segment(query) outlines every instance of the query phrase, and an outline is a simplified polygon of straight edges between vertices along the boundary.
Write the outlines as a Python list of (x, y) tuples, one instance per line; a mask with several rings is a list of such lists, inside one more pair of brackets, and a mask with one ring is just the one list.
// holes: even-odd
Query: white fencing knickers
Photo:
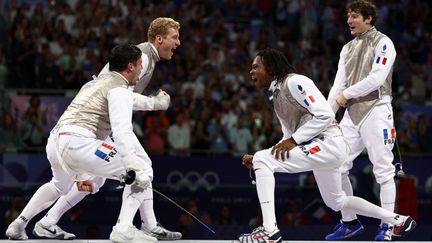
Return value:
[(289, 157), (284, 161), (276, 159), (271, 153), (272, 148), (259, 151), (253, 155), (253, 165), (255, 170), (265, 166), (273, 172), (290, 173), (296, 173), (309, 171), (313, 171), (321, 194), (327, 206), (337, 211), (341, 209), (345, 194), (342, 190), (341, 183), (341, 178), (339, 170), (342, 163), (347, 159), (348, 153), (348, 146), (338, 127), (335, 126), (328, 129), (325, 136), (313, 139), (307, 144), (301, 144), (292, 149), (289, 153)]
[(346, 174), (352, 168), (354, 159), (366, 148), (368, 153), (369, 159), (373, 165), (373, 170), (377, 183), (380, 184), (392, 179), (395, 175), (395, 167), (393, 164), (394, 157), (392, 151), (396, 137), (396, 132), (394, 127), (392, 105), (386, 102), (375, 106), (359, 125), (354, 125), (346, 110), (340, 125), (343, 134), (347, 141), (350, 148), (350, 153), (348, 159), (341, 168), (341, 173)]
[[(115, 148), (115, 144), (103, 140), (97, 139), (93, 133), (86, 129), (78, 126), (68, 125), (64, 125), (57, 130), (51, 133), (47, 145), (47, 155), (52, 167), (53, 173), (53, 181), (61, 188), (68, 184), (72, 184), (77, 180), (86, 180), (93, 176), (98, 176), (112, 179), (119, 180), (125, 175), (126, 171), (120, 157)], [(146, 170), (145, 173), (153, 179), (153, 171), (151, 167), (151, 161), (147, 154), (141, 146), (136, 146), (135, 151), (140, 163), (148, 163), (149, 166), (145, 166)]]

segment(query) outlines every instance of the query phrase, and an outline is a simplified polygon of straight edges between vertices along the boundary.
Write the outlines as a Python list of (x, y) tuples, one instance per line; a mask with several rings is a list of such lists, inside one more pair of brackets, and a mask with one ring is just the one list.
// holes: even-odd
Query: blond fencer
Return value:
[[(51, 181), (43, 185), (37, 190), (18, 217), (7, 228), (6, 235), (9, 239), (18, 240), (28, 240), (25, 229), (28, 223), (32, 218), (55, 202), (61, 195), (65, 195), (78, 181), (86, 181), (94, 177), (109, 178), (122, 181), (128, 171), (134, 171), (136, 176), (133, 184), (124, 187), (120, 212), (118, 219), (110, 235), (110, 240), (116, 243), (141, 242), (157, 242), (156, 238), (144, 233), (133, 225), (133, 218), (146, 196), (144, 192), (149, 186), (153, 177), (153, 172), (150, 159), (139, 142), (132, 130), (132, 109), (134, 102), (134, 96), (129, 87), (135, 85), (142, 70), (141, 50), (136, 46), (127, 44), (117, 46), (112, 49), (110, 59), (110, 75), (90, 81), (83, 86), (62, 115), (51, 132), (46, 147), (47, 157), (50, 163), (53, 176)], [(105, 139), (112, 130), (115, 143), (107, 143)]]
[[(151, 80), (155, 67), (156, 63), (161, 60), (171, 60), (174, 51), (180, 44), (180, 24), (171, 18), (161, 17), (151, 21), (148, 30), (148, 41), (137, 45), (142, 53), (142, 71), (139, 76), (139, 79), (136, 85), (130, 87), (134, 91), (133, 95), (134, 99), (133, 110), (148, 111), (164, 110), (168, 109), (170, 98), (168, 94), (163, 90), (159, 90), (155, 96), (146, 96), (140, 95), (148, 85)], [(77, 238), (74, 234), (67, 232), (60, 228), (57, 224), (63, 214), (79, 202), (86, 196), (91, 193), (96, 193), (105, 182), (105, 178), (96, 177), (72, 188), (68, 194), (60, 198), (40, 221), (36, 225), (33, 234), (42, 238), (71, 239)], [(153, 190), (146, 190), (146, 199), (139, 208), (141, 219), (141, 230), (150, 235), (160, 240), (177, 240), (182, 238), (181, 232), (170, 231), (157, 222), (153, 207)], [(102, 71), (99, 73), (98, 78), (110, 75), (109, 70), (109, 64), (106, 64)], [(106, 140), (112, 142), (111, 135)]]

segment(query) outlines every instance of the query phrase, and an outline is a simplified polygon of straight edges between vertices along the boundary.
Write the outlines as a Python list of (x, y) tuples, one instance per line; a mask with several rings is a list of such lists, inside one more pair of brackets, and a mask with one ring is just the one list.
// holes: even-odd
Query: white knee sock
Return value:
[(399, 217), (395, 217), (398, 215), (394, 213), (382, 208), (367, 201), (361, 198), (352, 196), (348, 196), (344, 204), (343, 209), (350, 209), (354, 211), (358, 214), (370, 217), (375, 218), (381, 219), (383, 222), (388, 223), (392, 225), (400, 223), (402, 219)]
[(255, 170), (257, 192), (261, 207), (263, 219), (263, 225), (267, 232), (271, 232), (278, 228), (277, 227), (275, 212), (274, 197), (275, 183), (275, 179), (272, 171), (264, 166)]
[[(348, 175), (350, 174), (346, 173), (342, 173), (341, 177), (342, 179), (342, 189), (348, 197), (349, 196), (353, 196), (353, 191), (351, 183)], [(341, 210), (342, 220), (346, 222), (352, 221), (358, 218), (354, 211), (351, 210), (347, 208), (343, 208), (345, 209)]]
[(154, 211), (153, 204), (153, 190), (149, 188), (147, 188), (144, 192), (145, 195), (142, 203), (139, 207), (140, 214), (141, 218), (141, 228), (145, 228), (150, 230), (157, 226), (157, 222)]
[(27, 223), (36, 215), (50, 206), (59, 198), (60, 194), (54, 187), (51, 183), (46, 183), (40, 187), (35, 193), (25, 207), (19, 216), (15, 221), (22, 227), (26, 227)]
[(394, 212), (396, 193), (396, 188), (394, 179), (393, 178), (385, 182), (380, 185), (380, 195), (381, 207), (392, 212)]
[(130, 185), (126, 185), (123, 192), (122, 199), (122, 203), (120, 212), (117, 224), (121, 226), (126, 227), (133, 224), (133, 220), (136, 213), (144, 197), (143, 188), (139, 187), (134, 184)]
[(67, 211), (74, 206), (79, 202), (86, 196), (90, 193), (86, 192), (78, 191), (77, 187), (74, 185), (69, 192), (65, 195), (60, 197), (59, 199), (54, 205), (47, 213), (39, 222), (43, 225), (47, 226), (48, 225), (53, 225), (57, 224), (59, 220), (63, 215)]

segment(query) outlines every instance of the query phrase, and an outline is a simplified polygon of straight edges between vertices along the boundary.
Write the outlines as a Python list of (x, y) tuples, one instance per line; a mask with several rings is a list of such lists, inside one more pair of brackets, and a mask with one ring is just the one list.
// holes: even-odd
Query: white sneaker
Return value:
[(40, 238), (54, 239), (65, 240), (71, 240), (76, 239), (76, 236), (73, 234), (65, 231), (55, 224), (53, 225), (46, 226), (39, 222), (37, 222), (32, 232), (33, 234), (34, 235)]
[[(416, 226), (416, 222), (409, 216), (405, 216), (403, 222), (398, 225), (395, 225), (393, 228), (393, 232), (392, 236), (397, 237), (399, 238), (404, 236), (413, 230)], [(397, 215), (396, 217), (401, 217), (401, 215)]]
[(8, 227), (5, 234), (8, 239), (13, 240), (28, 240), (28, 237), (26, 233), (25, 228), (20, 227), (20, 226), (17, 222), (13, 221)]
[(279, 229), (276, 229), (272, 232), (267, 232), (264, 227), (258, 227), (251, 232), (253, 233), (246, 233), (239, 236), (238, 240), (242, 243), (282, 243), (282, 237)]
[(112, 232), (111, 233), (109, 238), (112, 242), (117, 243), (122, 243), (143, 242), (156, 242), (157, 240), (156, 238), (149, 235), (148, 235), (142, 231), (137, 229), (135, 226), (131, 225), (124, 227), (126, 226), (119, 225), (115, 225)]
[(150, 235), (158, 239), (159, 240), (179, 240), (182, 238), (182, 234), (180, 232), (170, 231), (165, 228), (159, 223), (156, 224), (158, 225), (151, 230), (150, 230), (144, 227), (140, 228), (149, 235)]

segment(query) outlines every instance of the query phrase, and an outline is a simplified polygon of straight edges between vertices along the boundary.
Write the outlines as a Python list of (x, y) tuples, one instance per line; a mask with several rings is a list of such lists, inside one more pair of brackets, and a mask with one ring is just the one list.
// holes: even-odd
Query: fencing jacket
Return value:
[(306, 76), (292, 73), (288, 75), (286, 79), (278, 84), (274, 80), (268, 90), (273, 93), (270, 98), (273, 102), (275, 112), (281, 124), (285, 139), (292, 137), (299, 145), (323, 134), (329, 133), (329, 128), (336, 126), (335, 116), (329, 104), (325, 98), (315, 85), (313, 81)]
[[(153, 74), (154, 69), (156, 64), (160, 59), (157, 51), (155, 46), (149, 42), (145, 42), (137, 45), (137, 47), (141, 50), (142, 54), (142, 66), (143, 68), (139, 76), (139, 80), (134, 87), (134, 92), (138, 93), (142, 93), (149, 83)], [(107, 63), (98, 76), (109, 73), (109, 64)]]
[[(128, 86), (127, 80), (120, 74), (116, 72), (112, 72), (104, 79), (99, 79), (93, 80), (85, 84), (60, 118), (57, 123), (59, 126), (66, 125), (75, 125), (86, 129), (95, 134), (98, 139), (104, 140), (111, 131), (111, 125), (110, 118), (116, 118), (117, 116), (109, 113), (109, 105), (111, 105), (110, 100), (120, 100), (116, 97), (123, 96), (129, 96), (131, 92), (120, 92), (121, 94), (117, 95), (121, 89), (127, 90)], [(119, 105), (119, 102), (123, 103), (121, 100), (112, 105)], [(117, 118), (120, 119), (126, 119), (127, 115), (125, 114), (124, 118)], [(129, 106), (130, 110), (132, 110), (132, 105)]]
[[(95, 80), (93, 80), (85, 84), (60, 118), (52, 132), (55, 133), (62, 131), (72, 132), (81, 136), (90, 138), (95, 137), (103, 141), (112, 130), (114, 139), (116, 142), (116, 148), (122, 159), (134, 155), (136, 146), (140, 146), (140, 142), (132, 130), (132, 122), (133, 92), (128, 87), (128, 81), (119, 72), (110, 72), (109, 75), (105, 75)], [(73, 174), (68, 166), (61, 160), (62, 166), (68, 174)], [(84, 174), (79, 176), (80, 180), (87, 177), (88, 175)]]
[(358, 125), (363, 119), (378, 102), (391, 102), (391, 92), (393, 64), (396, 57), (396, 52), (392, 41), (386, 36), (373, 27), (366, 32), (358, 36), (344, 46), (340, 54), (338, 69), (333, 86), (330, 92), (328, 99), (335, 113), (339, 107), (335, 101), (342, 91), (348, 102), (347, 108), (351, 119), (355, 125)]

